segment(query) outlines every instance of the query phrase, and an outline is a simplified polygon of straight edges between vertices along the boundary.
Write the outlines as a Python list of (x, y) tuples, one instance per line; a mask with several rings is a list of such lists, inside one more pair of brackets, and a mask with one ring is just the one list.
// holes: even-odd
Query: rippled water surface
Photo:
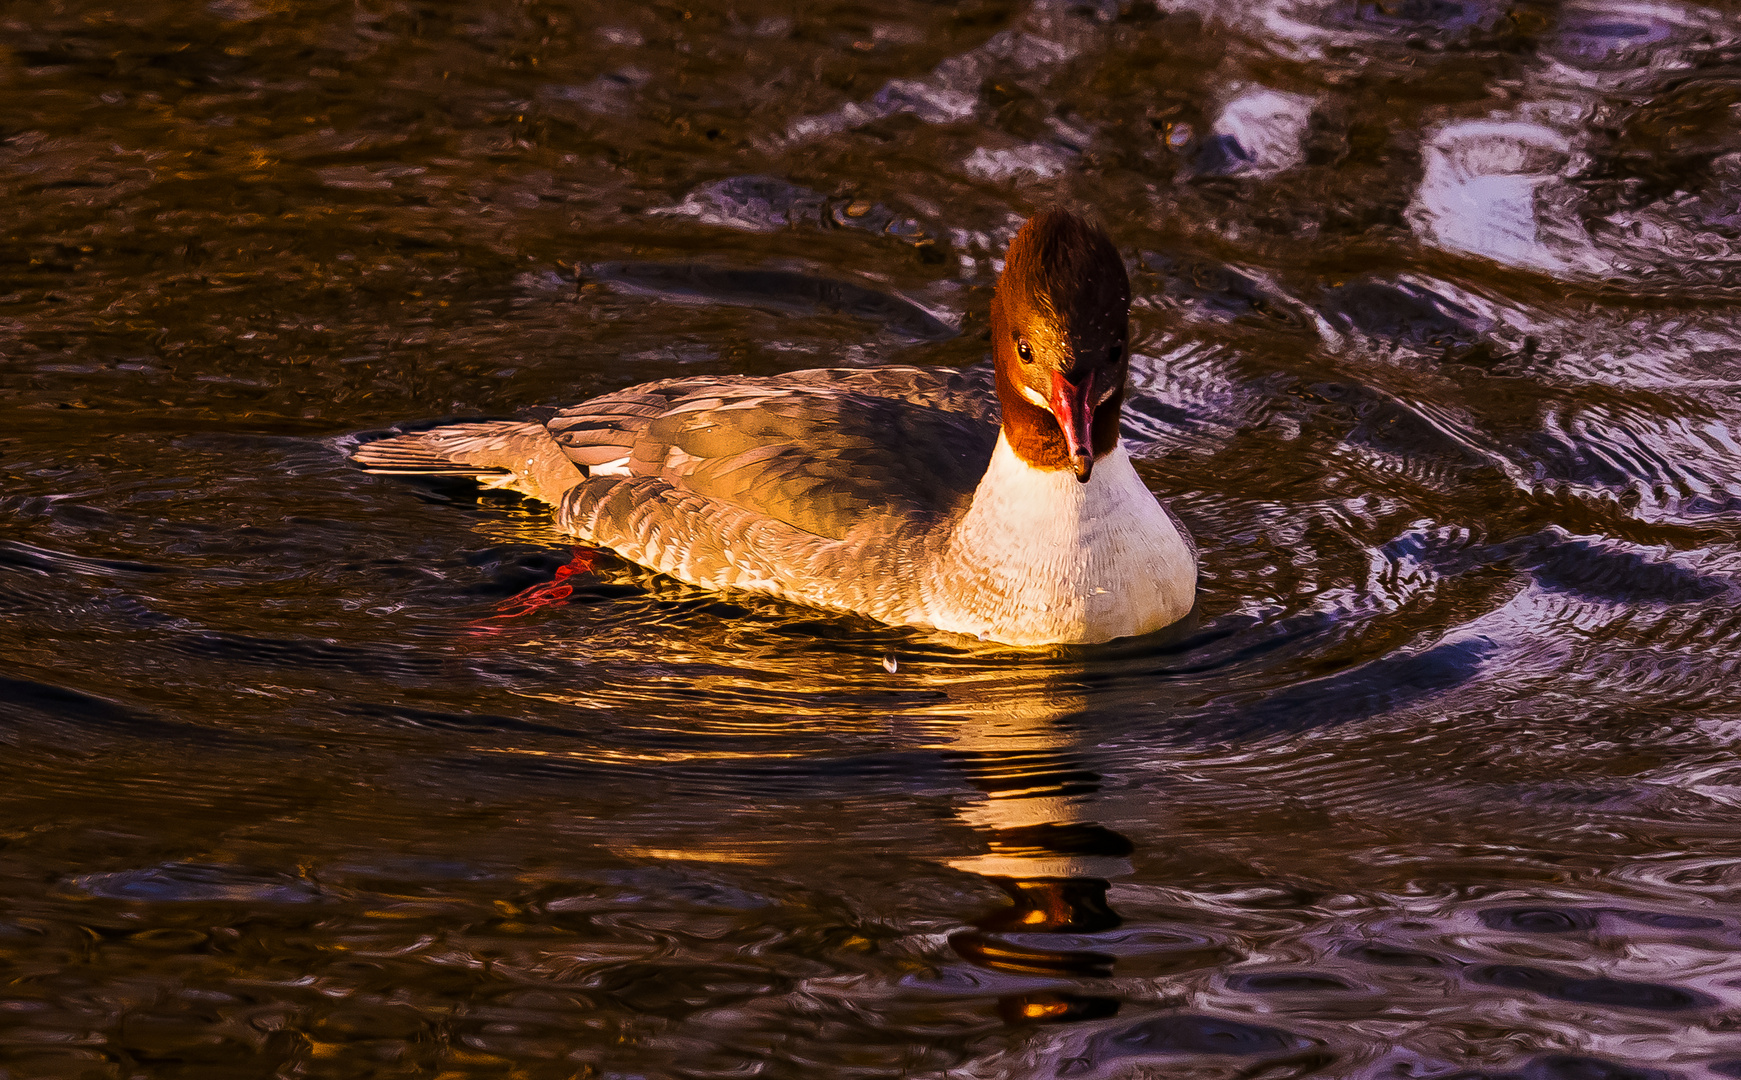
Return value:
[[(1659, 3), (1488, 3), (1483, 0), (593, 5), (534, 0), (40, 1), (0, 12), (0, 1077), (1500, 1077), (1563, 1080), (1741, 1077), (1741, 397), (1741, 7)], [(358, 433), (416, 417), (502, 415), (668, 376), (898, 362), (972, 366), (986, 357), (986, 309), (1004, 245), (1026, 214), (1062, 199), (1103, 219), (1133, 268), (1135, 357), (1125, 440), (1202, 548), (1201, 616), (1191, 631), (1089, 649), (1019, 652), (678, 585), (605, 555), (579, 561), (540, 506), (468, 487), (363, 476), (343, 460)]]

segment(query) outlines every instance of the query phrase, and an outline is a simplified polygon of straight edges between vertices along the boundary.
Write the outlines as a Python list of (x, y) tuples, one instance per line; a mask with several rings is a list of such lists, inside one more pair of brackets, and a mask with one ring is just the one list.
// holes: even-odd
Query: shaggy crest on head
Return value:
[(1096, 461), (1117, 446), (1119, 413), (1128, 366), (1129, 279), (1117, 249), (1103, 231), (1070, 211), (1053, 208), (1028, 220), (1011, 244), (991, 307), (993, 343), (1005, 429), (1018, 456), (1041, 469), (1068, 469), (1086, 483)]

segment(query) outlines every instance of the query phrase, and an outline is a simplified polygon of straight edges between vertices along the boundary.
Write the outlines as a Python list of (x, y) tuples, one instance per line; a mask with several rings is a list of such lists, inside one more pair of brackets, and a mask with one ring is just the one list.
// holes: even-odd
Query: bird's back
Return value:
[(525, 419), (439, 427), (363, 444), (353, 455), (358, 464), (379, 472), (468, 474), (494, 486), (514, 488), (555, 504), (560, 526), (586, 540), (699, 586), (747, 588), (899, 622), (914, 603), (915, 562), (936, 551), (950, 525), (966, 511), (998, 439), (998, 407), (990, 371), (890, 367), (870, 369), (825, 369), (754, 378), (701, 376), (636, 385), (565, 408), (535, 411)]

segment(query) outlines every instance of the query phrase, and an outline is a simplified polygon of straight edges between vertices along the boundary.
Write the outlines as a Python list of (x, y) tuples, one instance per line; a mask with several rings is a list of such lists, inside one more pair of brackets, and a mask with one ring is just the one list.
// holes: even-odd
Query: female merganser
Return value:
[(372, 473), (466, 476), (546, 501), (566, 532), (681, 580), (711, 589), (744, 589), (899, 624), (929, 627), (1019, 646), (1099, 642), (1161, 629), (1185, 617), (1193, 608), (1197, 573), (1195, 547), (1134, 471), (1118, 433), (1128, 362), (1129, 279), (1115, 246), (1103, 232), (1069, 211), (1051, 210), (1032, 217), (1011, 243), (991, 306), (993, 371), (897, 367), (811, 370), (770, 377), (701, 376), (643, 384), (521, 421), (461, 423), (387, 437), (358, 447), (351, 459)]

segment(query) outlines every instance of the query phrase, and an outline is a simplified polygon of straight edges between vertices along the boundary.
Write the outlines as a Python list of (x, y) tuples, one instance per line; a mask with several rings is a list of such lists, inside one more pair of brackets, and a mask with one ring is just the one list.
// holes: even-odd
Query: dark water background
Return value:
[[(34, 1), (0, 10), (0, 1077), (1498, 1077), (1631, 1080), (1741, 1075), (1741, 547), (1741, 7), (1659, 3), (1350, 2), (638, 4), (417, 0)], [(571, 550), (536, 504), (360, 475), (342, 460), (351, 434), (400, 420), (568, 402), (653, 377), (895, 362), (979, 363), (998, 255), (1023, 216), (1060, 198), (1093, 208), (1132, 263), (1137, 357), (1125, 438), (1202, 547), (1202, 623), (1191, 637), (1019, 654), (749, 598), (705, 595), (604, 557), (558, 606), (499, 605), (558, 574)]]

